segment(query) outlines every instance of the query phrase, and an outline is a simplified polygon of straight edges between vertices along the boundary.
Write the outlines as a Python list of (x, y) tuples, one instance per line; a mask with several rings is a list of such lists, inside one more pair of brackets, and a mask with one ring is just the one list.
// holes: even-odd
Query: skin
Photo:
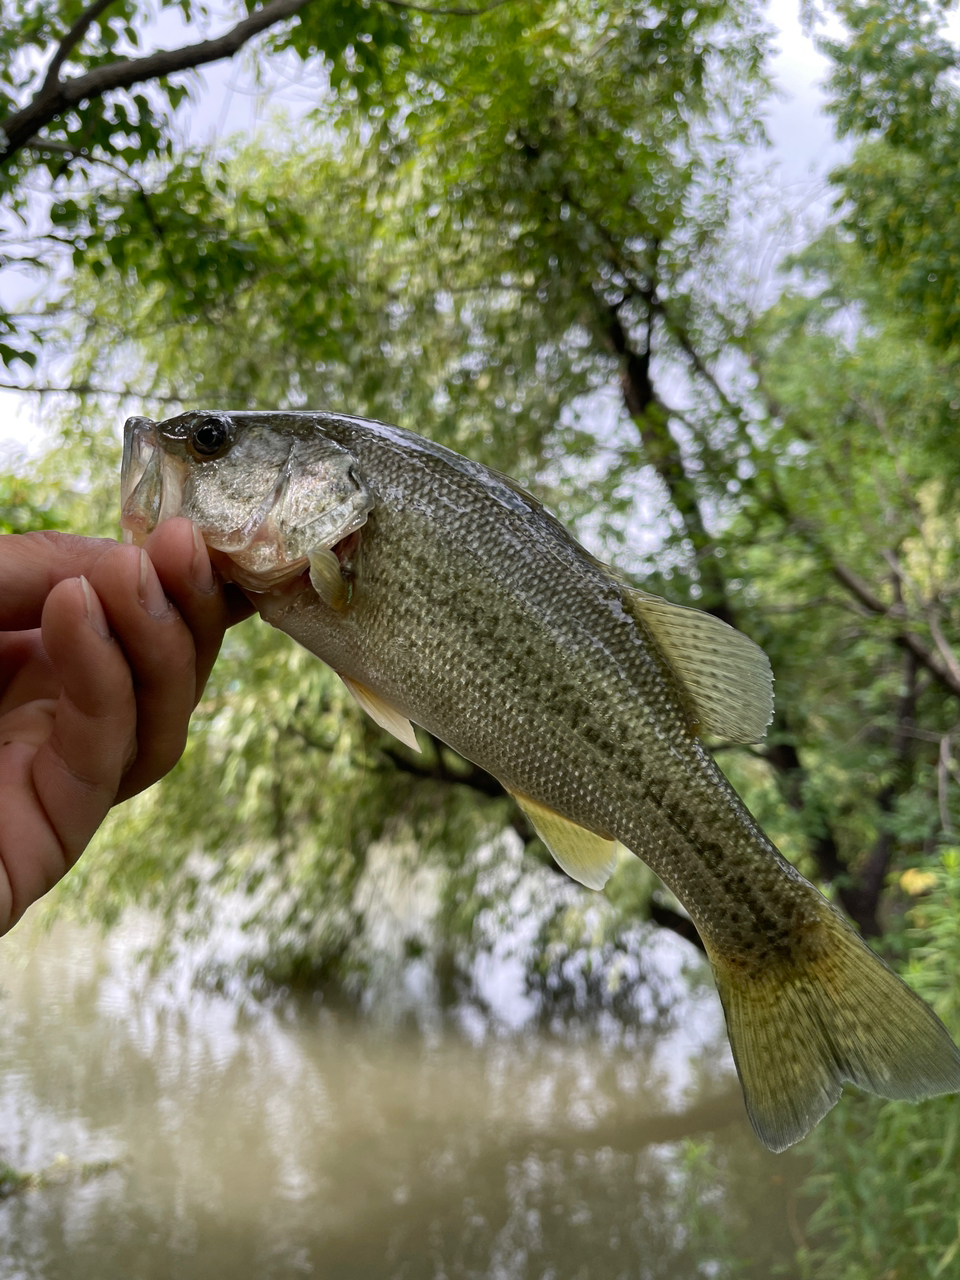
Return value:
[(206, 683), (226, 628), (251, 611), (249, 605), (231, 587), (225, 590), (190, 522), (179, 518), (161, 526), (143, 548), (49, 532), (0, 536), (0, 935), (8, 929), (73, 866), (112, 806), (144, 790), (171, 769), (183, 751), (189, 719)]

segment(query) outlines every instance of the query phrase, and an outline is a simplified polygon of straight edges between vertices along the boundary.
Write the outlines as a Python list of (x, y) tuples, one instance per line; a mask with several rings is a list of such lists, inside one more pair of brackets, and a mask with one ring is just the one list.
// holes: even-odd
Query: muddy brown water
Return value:
[(803, 1160), (764, 1153), (747, 1126), (714, 1012), (691, 1012), (707, 1026), (700, 1036), (613, 1035), (610, 1026), (543, 1029), (429, 1011), (400, 1018), (363, 1014), (310, 997), (259, 1003), (199, 990), (180, 976), (152, 977), (134, 961), (137, 939), (60, 925), (39, 940), (25, 927), (0, 942), (0, 1162), (42, 1175), (33, 1185), (0, 1199), (1, 1280), (261, 1280), (308, 1276), (387, 1280), (639, 1280), (794, 1275), (792, 1260), (805, 1209), (797, 1191)]

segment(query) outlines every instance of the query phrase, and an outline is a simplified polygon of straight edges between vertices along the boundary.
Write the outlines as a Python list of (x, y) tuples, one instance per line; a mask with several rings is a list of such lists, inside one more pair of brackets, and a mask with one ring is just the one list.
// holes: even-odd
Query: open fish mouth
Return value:
[(150, 533), (164, 521), (184, 513), (185, 487), (189, 479), (189, 469), (185, 462), (162, 448), (157, 423), (143, 417), (131, 417), (125, 422), (121, 478), (121, 525), (124, 542), (142, 545)]
[(155, 423), (146, 418), (132, 417), (125, 422), (121, 476), (121, 524), (124, 542), (141, 545), (160, 521), (163, 502), (163, 455), (158, 443)]

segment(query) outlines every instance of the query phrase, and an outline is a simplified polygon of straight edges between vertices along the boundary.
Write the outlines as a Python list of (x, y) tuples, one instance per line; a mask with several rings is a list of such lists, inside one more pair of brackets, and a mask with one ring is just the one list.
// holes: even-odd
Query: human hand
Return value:
[(233, 588), (224, 588), (213, 573), (207, 551), (188, 520), (167, 521), (152, 534), (143, 548), (49, 532), (0, 536), (0, 935), (72, 867), (112, 805), (143, 790), (172, 768), (183, 752), (188, 722), (217, 655), (225, 628), (252, 610)]

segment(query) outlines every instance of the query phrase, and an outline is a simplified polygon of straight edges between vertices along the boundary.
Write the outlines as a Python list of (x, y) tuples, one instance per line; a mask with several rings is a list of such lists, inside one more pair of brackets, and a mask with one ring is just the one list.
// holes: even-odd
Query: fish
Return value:
[(125, 425), (121, 488), (124, 537), (140, 542), (165, 518), (187, 516), (263, 618), (328, 663), (377, 724), (417, 751), (416, 724), (495, 777), (521, 807), (561, 868), (589, 889), (602, 890), (624, 849), (642, 859), (674, 894), (698, 929), (712, 967), (749, 1118), (761, 1142), (780, 1152), (806, 1135), (837, 1102), (846, 1081), (887, 1099), (916, 1099), (960, 1091), (960, 1052), (934, 1011), (873, 952), (834, 906), (778, 852), (720, 771), (703, 736), (739, 743), (761, 740), (773, 715), (773, 680), (768, 658), (749, 638), (710, 614), (676, 605), (628, 584), (588, 553), (540, 503), (513, 480), (404, 428), (326, 412), (228, 412), (195, 410), (159, 422), (133, 417)]

